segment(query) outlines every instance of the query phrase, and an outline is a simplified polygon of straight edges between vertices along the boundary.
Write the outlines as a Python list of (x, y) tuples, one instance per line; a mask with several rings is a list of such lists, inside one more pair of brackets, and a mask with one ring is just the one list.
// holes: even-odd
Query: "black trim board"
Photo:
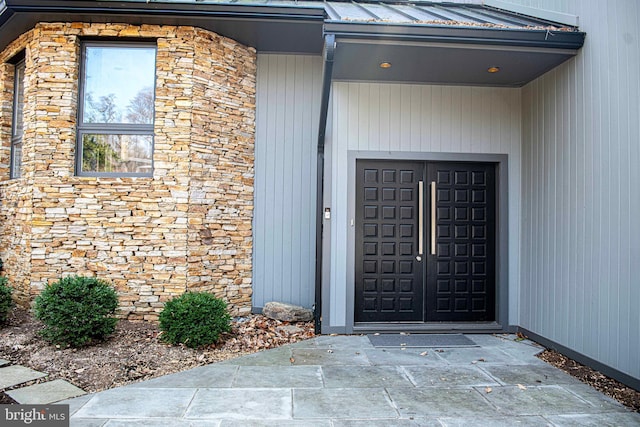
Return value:
[(324, 154), (327, 118), (333, 69), (333, 61), (335, 49), (335, 36), (326, 34), (324, 42), (323, 60), (324, 58), (322, 81), (321, 104), (319, 122), (317, 146), (317, 167), (316, 190), (316, 209), (315, 284), (314, 321), (316, 334), (321, 333), (322, 307), (322, 280), (323, 258), (323, 214), (324, 208), (323, 204), (324, 196)]
[(109, 1), (27, 0), (5, 0), (5, 7), (15, 12), (64, 13), (122, 14), (203, 16), (241, 17), (240, 16), (251, 18), (262, 17), (290, 19), (324, 19), (325, 14), (323, 4), (319, 2), (318, 6), (274, 4), (235, 4), (231, 3), (213, 4), (179, 3), (168, 3), (121, 1), (117, 2)]
[(34, 27), (37, 22), (61, 22), (76, 21), (94, 23), (122, 23), (136, 25), (146, 24), (153, 25), (177, 25), (194, 26), (220, 34), (263, 52), (276, 52), (314, 54), (319, 54), (322, 48), (322, 27), (324, 20), (324, 8), (312, 7), (280, 7), (261, 5), (242, 5), (222, 4), (212, 5), (162, 4), (158, 3), (89, 1), (20, 1), (10, 0), (4, 9), (0, 8), (0, 50), (4, 49), (9, 43), (23, 33)]
[(423, 42), (458, 43), (503, 46), (534, 47), (543, 48), (579, 50), (583, 45), (587, 33), (576, 31), (569, 32), (542, 30), (531, 30), (467, 27), (415, 25), (411, 26), (405, 25), (374, 22), (366, 23), (336, 21), (326, 20), (325, 25), (325, 32), (335, 34), (338, 39), (351, 38), (363, 38), (387, 40), (393, 40), (399, 42)]
[(556, 351), (582, 364), (590, 367), (636, 390), (640, 391), (640, 379), (631, 376), (623, 372), (602, 363), (585, 355), (535, 333), (519, 326), (517, 330), (531, 340), (536, 342), (548, 348)]

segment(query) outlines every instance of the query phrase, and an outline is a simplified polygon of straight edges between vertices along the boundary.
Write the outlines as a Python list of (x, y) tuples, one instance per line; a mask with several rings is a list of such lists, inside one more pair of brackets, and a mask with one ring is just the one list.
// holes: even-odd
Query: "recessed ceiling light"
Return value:
[(487, 68), (487, 72), (492, 73), (496, 73), (500, 71), (500, 68), (495, 66), (494, 66)]
[(379, 66), (384, 69), (391, 68), (392, 64), (389, 62), (381, 62)]

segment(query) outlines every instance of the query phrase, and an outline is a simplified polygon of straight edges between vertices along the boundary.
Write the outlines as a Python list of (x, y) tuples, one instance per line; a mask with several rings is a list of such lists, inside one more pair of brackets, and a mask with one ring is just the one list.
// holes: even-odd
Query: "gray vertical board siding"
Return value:
[(321, 84), (322, 59), (318, 56), (259, 54), (257, 73), (257, 125), (255, 155), (255, 206), (253, 230), (254, 242), (253, 277), (253, 307), (261, 307), (267, 302), (275, 300), (311, 307), (314, 301), (315, 277), (315, 223), (316, 155)]
[(330, 153), (330, 161), (325, 164), (325, 175), (332, 175), (331, 183), (325, 190), (332, 209), (330, 259), (325, 261), (330, 265), (330, 275), (323, 280), (329, 281), (329, 306), (322, 310), (329, 315), (323, 320), (335, 331), (345, 328), (354, 320), (346, 317), (353, 273), (348, 267), (353, 261), (354, 248), (348, 245), (353, 231), (348, 213), (354, 198), (354, 188), (349, 188), (351, 170), (348, 161), (349, 153), (364, 151), (419, 153), (470, 153), (507, 154), (509, 158), (509, 249), (510, 319), (518, 320), (518, 304), (520, 211), (521, 89), (345, 82), (334, 82), (332, 88), (332, 119), (327, 138), (327, 149)]
[(640, 3), (636, 0), (601, 1), (597, 0), (511, 0), (523, 5), (579, 15), (580, 28), (587, 33), (585, 46), (576, 57), (523, 88), (522, 225), (521, 326), (535, 333), (636, 378), (640, 378), (640, 262), (640, 189)]

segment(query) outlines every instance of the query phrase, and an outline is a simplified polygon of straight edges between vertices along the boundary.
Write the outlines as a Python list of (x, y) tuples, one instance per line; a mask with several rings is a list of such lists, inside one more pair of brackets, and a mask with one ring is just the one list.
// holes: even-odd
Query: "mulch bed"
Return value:
[(583, 365), (553, 350), (548, 349), (537, 355), (540, 359), (560, 369), (608, 396), (613, 398), (621, 403), (633, 411), (640, 412), (640, 392), (625, 385), (589, 367)]

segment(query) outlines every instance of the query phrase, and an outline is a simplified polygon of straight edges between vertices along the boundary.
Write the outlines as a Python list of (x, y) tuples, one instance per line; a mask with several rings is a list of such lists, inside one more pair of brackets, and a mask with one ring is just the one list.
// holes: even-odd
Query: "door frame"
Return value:
[[(357, 151), (349, 150), (348, 155), (348, 208), (347, 217), (349, 222), (347, 236), (348, 245), (347, 249), (346, 308), (346, 333), (359, 333), (387, 331), (428, 332), (466, 331), (473, 332), (491, 332), (508, 331), (509, 298), (508, 267), (509, 262), (508, 233), (509, 228), (508, 207), (508, 155), (504, 154), (443, 153), (425, 152), (395, 152)], [(496, 212), (496, 234), (495, 238), (496, 250), (496, 282), (495, 286), (496, 298), (496, 321), (484, 323), (464, 323), (460, 322), (450, 323), (402, 323), (398, 322), (378, 323), (360, 323), (356, 325), (354, 321), (355, 311), (355, 227), (351, 220), (355, 220), (356, 160), (370, 160), (476, 162), (496, 164), (497, 201)], [(330, 296), (330, 289), (323, 289), (323, 295)]]

